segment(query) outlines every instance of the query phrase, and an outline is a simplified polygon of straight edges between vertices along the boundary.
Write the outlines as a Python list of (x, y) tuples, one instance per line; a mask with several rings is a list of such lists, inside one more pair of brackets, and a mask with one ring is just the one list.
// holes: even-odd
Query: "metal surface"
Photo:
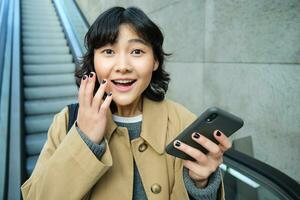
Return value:
[(13, 26), (14, 30), (13, 35), (12, 52), (13, 50), (12, 61), (12, 66), (11, 89), (11, 93), (10, 122), (10, 133), (9, 148), (9, 152), (8, 187), (7, 199), (12, 199), (16, 200), (21, 199), (20, 186), (21, 188), (23, 174), (22, 171), (22, 139), (23, 131), (22, 124), (22, 118), (23, 114), (21, 104), (22, 99), (21, 90), (22, 86), (21, 75), (21, 68), (20, 35), (20, 0), (14, 0), (14, 15)]
[(9, 128), (9, 119), (10, 97), (10, 86), (11, 66), (11, 62), (12, 48), (11, 50), (12, 42), (12, 36), (13, 30), (12, 26), (13, 22), (13, 5), (14, 1), (6, 1), (4, 0), (2, 5), (6, 7), (0, 10), (2, 11), (7, 9), (7, 13), (3, 17), (2, 19), (7, 21), (6, 27), (0, 27), (6, 30), (0, 33), (6, 34), (6, 39), (4, 43), (4, 52), (0, 52), (5, 56), (3, 56), (4, 60), (2, 67), (3, 72), (2, 77), (0, 99), (0, 146), (0, 199), (6, 199), (7, 181), (7, 174), (8, 146), (9, 134), (8, 136)]

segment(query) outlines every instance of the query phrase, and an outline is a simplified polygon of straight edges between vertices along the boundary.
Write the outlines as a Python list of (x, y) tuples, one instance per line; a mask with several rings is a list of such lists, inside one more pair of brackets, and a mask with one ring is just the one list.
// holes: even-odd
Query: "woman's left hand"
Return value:
[(184, 152), (196, 160), (194, 161), (186, 160), (182, 161), (184, 166), (189, 169), (189, 175), (196, 183), (198, 188), (203, 188), (207, 186), (209, 176), (218, 169), (219, 165), (223, 162), (223, 153), (231, 147), (231, 142), (228, 137), (221, 132), (217, 130), (212, 133), (216, 139), (220, 144), (216, 144), (204, 136), (198, 133), (192, 133), (192, 139), (208, 150), (207, 154), (202, 153), (201, 151), (190, 146), (180, 141), (176, 140), (174, 143), (174, 147)]

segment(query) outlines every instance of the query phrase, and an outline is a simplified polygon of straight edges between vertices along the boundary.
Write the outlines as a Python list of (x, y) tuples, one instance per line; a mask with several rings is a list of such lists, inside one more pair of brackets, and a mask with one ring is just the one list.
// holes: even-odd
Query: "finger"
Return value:
[(101, 103), (103, 99), (103, 96), (105, 92), (106, 84), (107, 86), (106, 82), (107, 84), (106, 80), (102, 80), (102, 81), (99, 88), (98, 89), (93, 99), (92, 104), (93, 109), (99, 111)]
[(222, 152), (219, 146), (206, 137), (200, 134), (195, 132), (195, 133), (192, 134), (192, 139), (209, 151), (209, 152), (215, 156), (217, 156), (217, 157), (222, 155)]
[(110, 92), (106, 97), (104, 101), (100, 107), (100, 108), (99, 112), (105, 115), (106, 115), (108, 109), (109, 109), (111, 101), (112, 101), (112, 93)]
[(88, 76), (87, 75), (83, 75), (82, 79), (81, 80), (79, 89), (78, 94), (78, 101), (80, 105), (84, 105), (84, 92), (86, 87), (87, 81)]
[(193, 158), (198, 162), (203, 163), (208, 161), (206, 160), (208, 160), (206, 155), (204, 154), (199, 150), (192, 147), (178, 140), (175, 140), (174, 143), (174, 147), (185, 153)]
[(218, 130), (215, 130), (214, 132), (214, 136), (219, 143), (219, 145), (220, 149), (224, 152), (232, 147), (232, 144), (230, 140), (225, 134)]
[(95, 72), (91, 72), (89, 75), (86, 87), (84, 93), (84, 98), (85, 104), (90, 106), (92, 102), (93, 94), (95, 85), (95, 81), (96, 77)]

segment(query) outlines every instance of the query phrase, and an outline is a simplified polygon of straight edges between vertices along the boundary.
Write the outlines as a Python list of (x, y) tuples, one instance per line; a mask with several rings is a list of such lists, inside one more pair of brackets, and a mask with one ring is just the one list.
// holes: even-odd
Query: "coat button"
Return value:
[(140, 144), (138, 148), (139, 152), (144, 152), (147, 148), (148, 147), (147, 144), (143, 143), (141, 144)]
[(157, 194), (161, 192), (161, 186), (158, 184), (153, 184), (151, 187), (151, 189), (152, 193)]

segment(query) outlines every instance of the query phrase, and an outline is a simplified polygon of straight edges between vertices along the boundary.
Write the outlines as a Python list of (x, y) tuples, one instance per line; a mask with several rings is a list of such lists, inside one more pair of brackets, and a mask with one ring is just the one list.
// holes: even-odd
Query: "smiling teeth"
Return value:
[(114, 80), (114, 82), (124, 84), (133, 82), (133, 80)]

